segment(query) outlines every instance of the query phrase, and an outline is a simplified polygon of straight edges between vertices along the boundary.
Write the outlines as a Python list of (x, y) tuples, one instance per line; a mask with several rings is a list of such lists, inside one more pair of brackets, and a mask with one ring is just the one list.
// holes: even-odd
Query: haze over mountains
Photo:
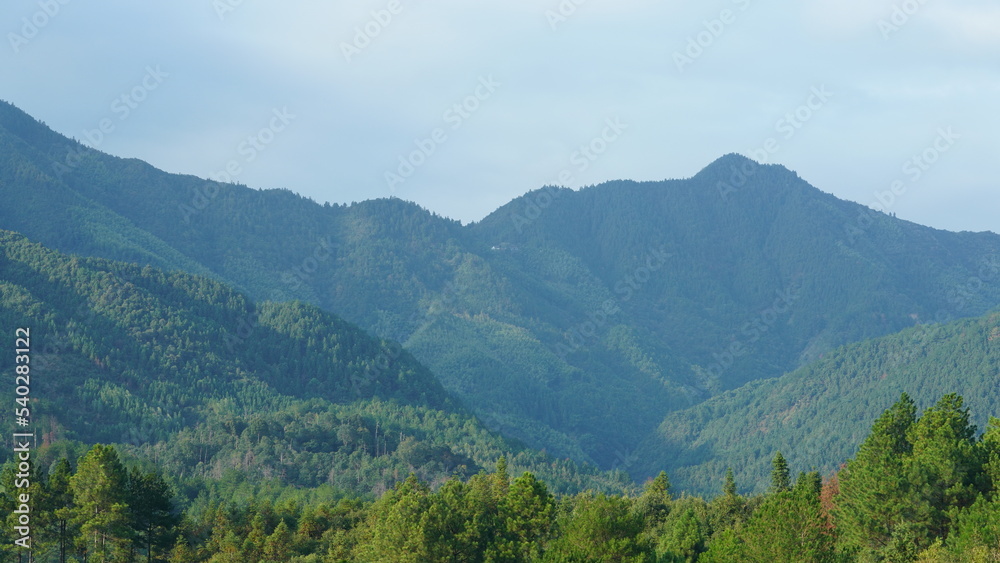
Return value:
[(455, 475), (471, 475), (506, 454), (512, 463), (547, 477), (559, 488), (620, 490), (627, 483), (573, 463), (549, 459), (490, 432), (450, 395), (429, 371), (395, 343), (380, 341), (333, 315), (301, 302), (253, 304), (225, 285), (203, 277), (99, 259), (65, 256), (8, 231), (0, 231), (0, 323), (29, 327), (35, 344), (34, 377), (38, 402), (33, 419), (41, 443), (49, 445), (68, 439), (79, 443), (116, 442), (178, 479), (216, 480), (235, 470), (261, 487), (272, 480), (298, 487), (327, 487), (364, 494), (387, 490), (410, 471), (433, 483)]
[[(984, 315), (1000, 304), (997, 270), (1000, 236), (993, 233), (954, 233), (922, 227), (826, 194), (781, 166), (759, 164), (737, 155), (723, 156), (690, 179), (647, 182), (614, 181), (575, 191), (547, 186), (517, 198), (479, 222), (465, 226), (396, 198), (348, 205), (320, 205), (286, 190), (263, 191), (162, 172), (140, 161), (109, 156), (58, 135), (11, 105), (0, 104), (0, 226), (55, 250), (207, 276), (263, 301), (301, 300), (341, 317), (378, 337), (399, 342), (436, 376), (442, 386), (490, 428), (559, 457), (626, 470), (640, 481), (660, 470), (708, 462), (719, 476), (732, 465), (753, 489), (774, 445), (795, 444), (803, 435), (762, 444), (757, 451), (698, 448), (716, 423), (733, 430), (749, 424), (745, 408), (791, 389), (780, 381), (802, 382), (796, 396), (811, 395), (814, 380), (841, 382), (823, 400), (844, 402), (860, 371), (831, 361), (875, 352), (854, 346), (829, 355), (841, 345), (889, 335), (921, 323)], [(987, 355), (976, 371), (948, 370), (948, 357), (927, 354), (940, 378), (995, 376), (995, 358)], [(818, 457), (802, 456), (802, 464), (832, 464), (850, 452), (829, 448), (824, 435), (809, 434)], [(880, 392), (878, 400), (855, 412), (860, 431), (898, 396)], [(940, 338), (957, 347), (968, 331), (947, 327)], [(969, 326), (989, 336), (996, 318), (986, 317)], [(799, 424), (806, 426), (830, 413), (817, 406)], [(969, 393), (970, 406), (996, 406), (994, 398), (979, 404)], [(709, 488), (708, 482), (687, 482), (677, 481), (694, 488)], [(772, 383), (751, 383), (792, 373)], [(910, 370), (906, 384), (921, 376)], [(853, 433), (843, 443), (859, 443)]]

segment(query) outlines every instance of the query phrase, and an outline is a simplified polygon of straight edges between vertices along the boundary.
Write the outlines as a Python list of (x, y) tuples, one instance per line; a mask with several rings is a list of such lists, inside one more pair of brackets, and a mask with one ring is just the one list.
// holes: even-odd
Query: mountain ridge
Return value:
[[(0, 167), (0, 194), (12, 205), (0, 211), (0, 227), (14, 229), (58, 250), (189, 271), (196, 267), (259, 300), (306, 300), (379, 336), (401, 342), (490, 427), (558, 456), (613, 467), (655, 429), (666, 415), (743, 384), (789, 372), (846, 343), (894, 333), (962, 300), (959, 316), (980, 315), (1000, 304), (1000, 289), (991, 284), (965, 297), (951, 294), (976, 273), (979, 261), (1000, 252), (1000, 237), (992, 233), (948, 233), (905, 222), (822, 192), (780, 165), (757, 165), (735, 192), (720, 193), (719, 186), (754, 161), (732, 154), (723, 156), (689, 179), (658, 182), (607, 182), (580, 190), (546, 187), (511, 201), (478, 222), (465, 225), (436, 215), (415, 204), (392, 198), (346, 205), (321, 205), (286, 190), (261, 190), (173, 175), (95, 151), (81, 150), (78, 164), (58, 178), (51, 170), (76, 143), (39, 130), (10, 107), (0, 109), (0, 146), (11, 147)], [(654, 253), (669, 257), (653, 271), (648, 261)], [(793, 294), (795, 301), (775, 308), (777, 296)]]
[(96, 258), (70, 257), (41, 246), (16, 233), (0, 230), (0, 325), (26, 327), (31, 337), (33, 388), (31, 425), (40, 431), (39, 446), (69, 449), (100, 442), (116, 442), (126, 451), (186, 479), (216, 479), (230, 469), (264, 481), (280, 475), (284, 484), (310, 488), (326, 485), (365, 496), (391, 487), (412, 471), (431, 481), (441, 481), (454, 474), (471, 474), (503, 457), (525, 469), (553, 476), (565, 487), (619, 489), (627, 483), (620, 477), (546, 456), (490, 432), (430, 372), (407, 352), (305, 302), (254, 303), (222, 283), (203, 277)]

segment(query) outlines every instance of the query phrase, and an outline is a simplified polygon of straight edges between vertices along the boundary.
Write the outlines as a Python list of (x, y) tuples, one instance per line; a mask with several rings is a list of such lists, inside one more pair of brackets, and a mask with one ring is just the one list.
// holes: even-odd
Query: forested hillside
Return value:
[(769, 452), (781, 450), (791, 463), (828, 474), (836, 470), (843, 460), (853, 455), (871, 420), (906, 391), (920, 407), (927, 407), (944, 393), (955, 392), (966, 396), (972, 422), (984, 430), (988, 418), (1000, 412), (1000, 312), (978, 318), (955, 321), (948, 324), (922, 324), (890, 336), (846, 346), (826, 354), (824, 358), (778, 378), (753, 383), (711, 399), (695, 407), (669, 415), (637, 453), (633, 475), (639, 478), (666, 469), (683, 490), (706, 492), (714, 490), (730, 466), (747, 491), (762, 492), (767, 485)]
[(439, 377), (442, 385), (490, 427), (555, 455), (617, 468), (634, 465), (636, 448), (669, 414), (751, 381), (782, 375), (843, 344), (895, 332), (915, 323), (982, 314), (1000, 304), (1000, 285), (979, 275), (1000, 253), (1000, 237), (990, 233), (950, 233), (918, 226), (824, 194), (781, 166), (763, 166), (733, 154), (718, 160), (691, 179), (641, 183), (614, 181), (576, 191), (548, 187), (514, 200), (479, 223), (464, 226), (394, 198), (348, 205), (321, 205), (284, 190), (261, 190), (164, 173), (140, 161), (112, 157), (62, 137), (8, 104), (0, 104), (0, 225), (62, 251), (202, 274), (228, 283), (257, 301), (307, 301), (383, 338), (400, 342)]
[[(119, 561), (168, 560), (175, 563), (218, 562), (413, 562), (531, 562), (624, 561), (638, 563), (773, 561), (779, 563), (874, 561), (923, 562), (995, 561), (1000, 555), (1000, 419), (993, 418), (981, 440), (959, 395), (946, 394), (921, 413), (905, 393), (877, 418), (857, 452), (839, 472), (824, 480), (817, 472), (803, 472), (777, 451), (771, 458), (770, 486), (763, 495), (740, 495), (738, 483), (729, 472), (712, 499), (674, 494), (666, 472), (647, 482), (640, 494), (610, 495), (589, 491), (574, 495), (553, 495), (548, 485), (528, 471), (512, 479), (505, 459), (499, 459), (492, 473), (481, 472), (466, 480), (450, 479), (436, 489), (412, 475), (376, 500), (314, 498), (294, 490), (282, 498), (264, 495), (248, 499), (187, 503), (161, 475), (122, 461), (115, 448), (97, 444), (74, 462), (62, 457), (32, 476), (31, 496), (35, 499), (33, 553), (38, 560)], [(0, 472), (0, 509), (13, 517), (19, 506), (10, 493), (16, 472), (10, 464)], [(0, 534), (5, 555), (14, 556), (13, 540), (19, 537), (9, 516)]]
[(0, 325), (11, 331), (20, 326), (30, 330), (32, 349), (32, 422), (41, 443), (78, 452), (84, 444), (115, 442), (129, 455), (154, 461), (156, 466), (180, 480), (218, 479), (231, 472), (253, 482), (310, 487), (324, 486), (358, 495), (379, 494), (412, 472), (433, 483), (454, 475), (468, 476), (506, 454), (514, 466), (551, 478), (556, 490), (600, 489), (618, 491), (629, 485), (625, 476), (603, 474), (568, 461), (549, 458), (491, 433), (440, 385), (432, 373), (396, 344), (374, 338), (330, 313), (300, 302), (256, 304), (227, 286), (206, 278), (102, 259), (70, 257), (50, 250), (15, 233), (0, 230)]

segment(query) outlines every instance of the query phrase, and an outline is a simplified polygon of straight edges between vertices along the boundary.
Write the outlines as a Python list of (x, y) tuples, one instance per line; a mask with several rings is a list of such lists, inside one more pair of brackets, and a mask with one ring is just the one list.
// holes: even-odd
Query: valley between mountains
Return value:
[[(727, 467), (733, 469), (742, 489), (761, 492), (767, 487), (770, 458), (780, 449), (794, 467), (831, 471), (852, 454), (873, 419), (907, 391), (921, 407), (952, 391), (963, 394), (979, 427), (998, 410), (997, 307), (1000, 302), (1000, 236), (994, 233), (948, 232), (917, 225), (825, 193), (783, 166), (757, 163), (738, 155), (724, 155), (691, 178), (653, 182), (613, 181), (577, 190), (548, 186), (526, 193), (477, 222), (464, 225), (394, 197), (343, 205), (320, 204), (285, 189), (265, 190), (166, 173), (138, 160), (114, 157), (64, 137), (7, 103), (0, 104), (0, 224), (5, 231), (0, 259), (7, 322), (26, 316), (61, 338), (50, 364), (68, 375), (48, 396), (53, 436), (126, 443), (147, 455), (158, 441), (178, 439), (212, 417), (243, 416), (254, 405), (281, 413), (304, 409), (340, 420), (396, 405), (449, 420), (437, 435), (422, 423), (408, 423), (428, 478), (488, 466), (496, 453), (523, 451), (524, 467), (565, 463), (565, 490), (645, 481), (665, 469), (677, 490), (708, 494), (718, 491)], [(362, 453), (396, 453), (408, 439), (400, 421)], [(385, 490), (412, 464), (401, 461), (396, 469), (357, 479), (360, 490)], [(161, 310), (167, 326), (139, 330), (121, 319)], [(115, 412), (98, 431), (90, 412)], [(346, 430), (341, 445), (364, 442)], [(350, 396), (374, 402), (351, 408)], [(197, 399), (189, 389), (213, 390)], [(301, 483), (324, 481), (316, 472)]]

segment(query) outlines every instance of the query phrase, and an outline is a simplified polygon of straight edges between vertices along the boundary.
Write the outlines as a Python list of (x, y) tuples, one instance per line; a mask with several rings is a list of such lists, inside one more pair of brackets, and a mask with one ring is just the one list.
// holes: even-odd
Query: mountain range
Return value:
[[(738, 155), (724, 155), (691, 178), (656, 182), (613, 181), (576, 190), (547, 186), (515, 199), (478, 222), (464, 225), (393, 197), (347, 205), (319, 204), (287, 190), (259, 190), (163, 172), (141, 161), (114, 157), (62, 136), (7, 103), (0, 110), (0, 224), (57, 253), (135, 264), (159, 272), (186, 272), (200, 284), (221, 283), (253, 307), (284, 317), (319, 316), (324, 326), (351, 326), (407, 349), (428, 403), (419, 407), (460, 413), (528, 447), (605, 469), (625, 469), (639, 482), (666, 468), (679, 484), (701, 492), (716, 487), (707, 476), (737, 468), (742, 487), (757, 489), (775, 448), (782, 449), (791, 461), (828, 469), (853, 452), (830, 444), (858, 444), (857, 434), (894, 401), (898, 387), (924, 387), (923, 378), (934, 372), (944, 383), (975, 388), (995, 373), (996, 361), (987, 345), (975, 370), (960, 369), (962, 355), (924, 350), (964, 350), (969, 333), (991, 335), (1000, 294), (997, 272), (1000, 237), (993, 233), (948, 232), (917, 225), (822, 192), (783, 166), (760, 164)], [(874, 366), (917, 334), (937, 335), (882, 375)], [(836, 428), (816, 423), (846, 407), (853, 422)], [(972, 409), (996, 407), (991, 395), (965, 392)], [(757, 428), (765, 437), (746, 448), (745, 429)]]

